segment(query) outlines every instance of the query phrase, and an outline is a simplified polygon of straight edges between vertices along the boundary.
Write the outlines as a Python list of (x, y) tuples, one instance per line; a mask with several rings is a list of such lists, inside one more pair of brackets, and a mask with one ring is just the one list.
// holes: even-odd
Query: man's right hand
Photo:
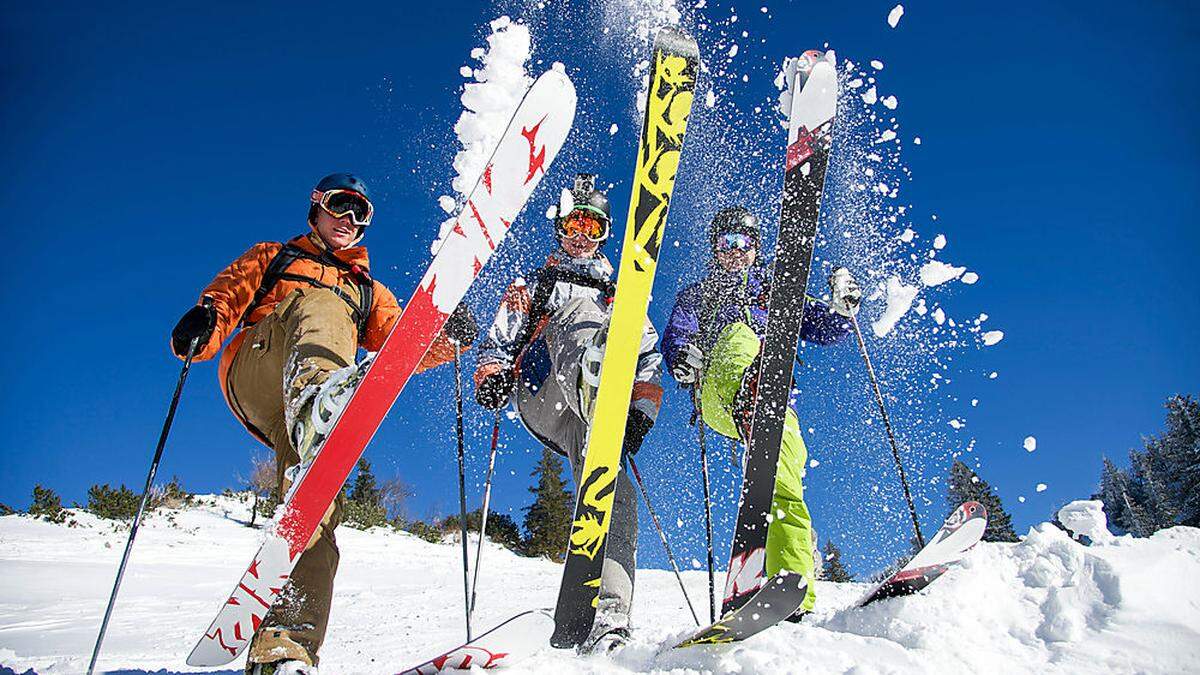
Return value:
[(477, 373), (476, 400), (483, 408), (490, 410), (499, 410), (507, 404), (515, 387), (515, 375), (513, 369), (499, 364), (485, 364), (480, 366), (480, 370), (486, 369), (490, 371), (486, 373)]
[(694, 386), (703, 370), (704, 354), (699, 348), (692, 344), (688, 344), (682, 349), (676, 364), (672, 370), (672, 374), (678, 383), (686, 387)]
[(195, 305), (183, 315), (173, 330), (171, 336), (172, 351), (181, 358), (186, 358), (192, 339), (197, 339), (197, 353), (204, 348), (211, 337), (217, 318), (216, 312), (210, 304)]

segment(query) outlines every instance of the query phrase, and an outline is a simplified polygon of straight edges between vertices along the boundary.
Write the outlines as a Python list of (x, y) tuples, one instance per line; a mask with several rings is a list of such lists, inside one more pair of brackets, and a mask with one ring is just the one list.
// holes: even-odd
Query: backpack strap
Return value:
[[(309, 252), (287, 241), (268, 265), (252, 301), (243, 314), (240, 322), (243, 327), (249, 327), (248, 320), (252, 313), (280, 280), (286, 280), (306, 283), (312, 286), (330, 290), (349, 305), (354, 316), (360, 339), (366, 332), (368, 320), (373, 306), (373, 280), (364, 268), (344, 262), (326, 250), (317, 255)], [(357, 281), (360, 296), (357, 300), (340, 288), (322, 282), (314, 278), (285, 271), (296, 261), (301, 258), (311, 260), (323, 265), (328, 265), (351, 273)]]

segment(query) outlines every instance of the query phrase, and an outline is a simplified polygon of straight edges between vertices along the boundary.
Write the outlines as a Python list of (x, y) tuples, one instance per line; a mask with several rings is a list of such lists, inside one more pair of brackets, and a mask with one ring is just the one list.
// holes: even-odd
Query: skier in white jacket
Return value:
[[(487, 409), (500, 409), (512, 401), (526, 429), (544, 445), (568, 458), (578, 487), (614, 290), (612, 265), (600, 250), (611, 229), (610, 207), (604, 193), (594, 189), (594, 175), (580, 174), (568, 199), (565, 194), (555, 219), (558, 246), (541, 269), (510, 284), (480, 350), (475, 379), (477, 401)], [(627, 640), (634, 579), (638, 524), (636, 493), (626, 473), (619, 474), (604, 562), (595, 625), (584, 649), (609, 649)], [(662, 358), (656, 347), (658, 335), (647, 319), (641, 343), (623, 451), (635, 454), (658, 414), (662, 396), (660, 377)]]

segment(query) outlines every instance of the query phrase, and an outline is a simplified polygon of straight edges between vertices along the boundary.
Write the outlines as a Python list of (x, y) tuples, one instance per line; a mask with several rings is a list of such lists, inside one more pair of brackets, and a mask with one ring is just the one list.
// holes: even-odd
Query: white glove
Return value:
[(673, 375), (677, 382), (684, 385), (693, 385), (699, 377), (703, 367), (704, 356), (702, 351), (694, 345), (688, 344), (682, 351), (680, 357), (672, 371)]
[(843, 266), (833, 272), (829, 279), (829, 284), (831, 291), (831, 309), (838, 314), (847, 318), (853, 317), (858, 311), (862, 297), (862, 292), (849, 270)]

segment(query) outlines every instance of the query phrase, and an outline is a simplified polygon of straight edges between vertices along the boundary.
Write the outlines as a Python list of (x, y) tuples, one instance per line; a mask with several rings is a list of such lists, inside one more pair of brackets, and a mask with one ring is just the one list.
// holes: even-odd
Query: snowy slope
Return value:
[[(922, 672), (1195, 672), (1200, 664), (1200, 530), (1178, 527), (1141, 541), (1123, 537), (1085, 548), (1051, 525), (1041, 525), (1018, 544), (983, 544), (919, 597), (894, 600), (857, 610), (848, 608), (867, 588), (862, 584), (819, 584), (818, 612), (800, 625), (781, 625), (741, 645), (659, 653), (669, 642), (685, 635), (691, 620), (669, 572), (650, 570), (639, 574), (634, 643), (613, 658), (579, 658), (548, 650), (506, 672), (594, 673), (598, 672), (885, 673)], [(124, 672), (200, 672), (183, 665), (184, 657), (256, 547), (258, 531), (243, 526), (248, 508), (233, 497), (207, 497), (199, 508), (154, 515), (140, 533), (101, 660), (101, 669)], [(323, 656), (323, 670), (330, 674), (387, 673), (421, 661), (462, 638), (460, 548), (388, 531), (363, 532), (342, 528), (338, 533), (342, 556), (332, 624)], [(58, 526), (21, 516), (0, 517), (0, 664), (17, 672), (78, 673), (84, 670), (124, 541), (125, 531), (81, 513), (78, 527)], [(561, 567), (546, 561), (522, 558), (495, 546), (485, 549), (477, 621), (479, 628), (490, 626), (525, 608), (553, 606)], [(702, 571), (684, 573), (692, 597), (701, 606), (707, 591)]]

